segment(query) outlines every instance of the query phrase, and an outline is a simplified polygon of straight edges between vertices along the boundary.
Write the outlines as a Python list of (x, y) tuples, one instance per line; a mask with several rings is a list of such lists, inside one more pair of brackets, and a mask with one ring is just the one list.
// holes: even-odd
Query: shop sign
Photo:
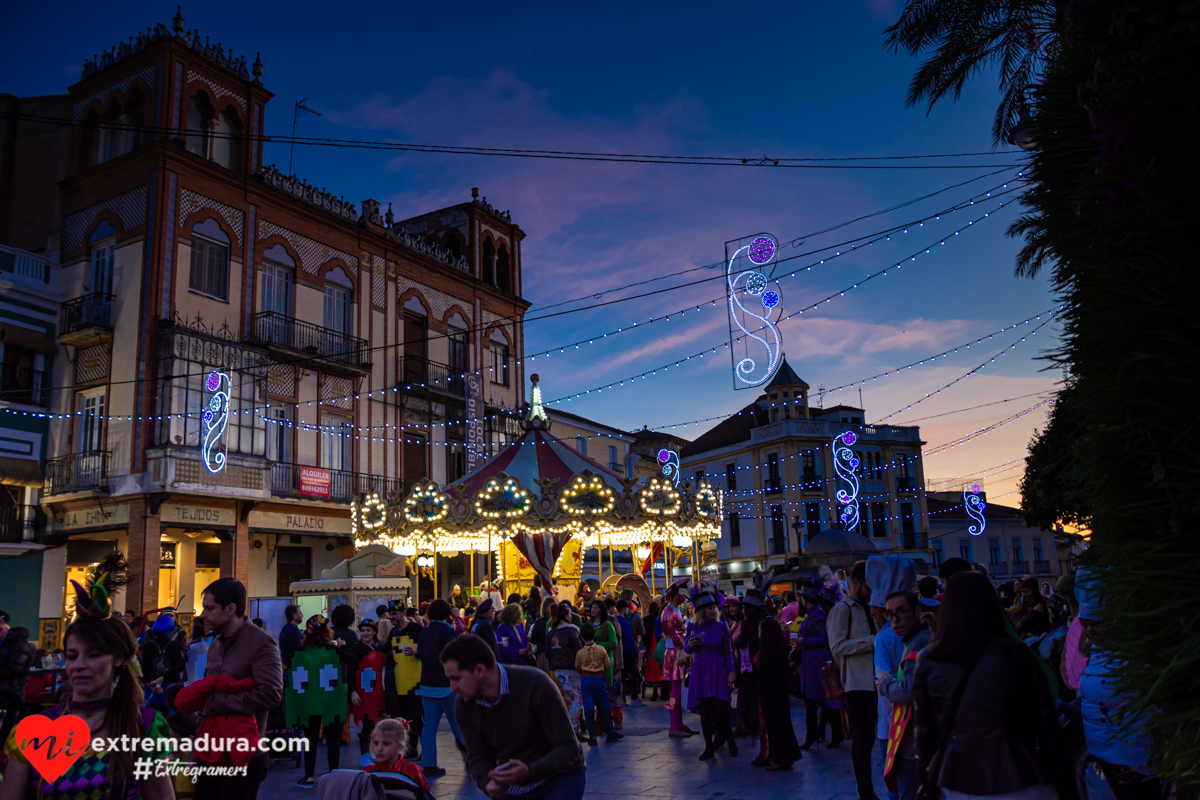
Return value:
[(160, 518), (162, 524), (196, 527), (237, 527), (236, 513), (235, 509), (211, 508), (187, 505), (165, 504), (161, 507)]
[(249, 527), (253, 530), (271, 530), (322, 536), (352, 535), (351, 520), (347, 518), (307, 514), (255, 511), (251, 511), (248, 520)]
[(160, 568), (165, 569), (174, 569), (176, 566), (176, 543), (172, 542), (160, 542)]
[(301, 466), (299, 470), (299, 493), (319, 497), (329, 497), (331, 492), (332, 474), (330, 470)]
[(48, 520), (49, 531), (53, 533), (73, 531), (94, 528), (113, 527), (127, 525), (129, 521), (129, 505), (119, 505), (105, 508), (95, 507), (87, 507), (65, 511), (60, 518), (56, 518), (51, 514)]

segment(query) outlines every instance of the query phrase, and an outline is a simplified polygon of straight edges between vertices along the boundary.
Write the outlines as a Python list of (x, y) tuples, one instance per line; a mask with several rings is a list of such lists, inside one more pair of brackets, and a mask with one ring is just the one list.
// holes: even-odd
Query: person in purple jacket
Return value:
[(688, 709), (699, 713), (706, 746), (700, 757), (701, 761), (713, 758), (716, 750), (727, 742), (730, 756), (737, 756), (738, 747), (732, 735), (730, 711), (730, 692), (735, 676), (730, 633), (727, 624), (719, 618), (719, 599), (710, 591), (702, 590), (691, 598), (696, 611), (686, 636), (684, 651), (694, 655), (687, 696)]
[(802, 680), (805, 701), (806, 737), (800, 749), (808, 750), (823, 736), (824, 724), (820, 715), (825, 709), (824, 717), (830, 724), (832, 736), (828, 746), (834, 748), (839, 747), (843, 737), (840, 703), (828, 699), (825, 694), (822, 670), (825, 664), (832, 661), (826, 626), (828, 607), (832, 603), (821, 597), (811, 583), (805, 583), (800, 593), (800, 601), (808, 611), (799, 629), (800, 643), (803, 651)]
[(522, 607), (512, 602), (501, 611), (495, 633), (497, 645), (496, 652), (497, 662), (504, 664), (516, 664), (529, 666), (528, 655), (530, 651), (523, 622), (524, 614)]

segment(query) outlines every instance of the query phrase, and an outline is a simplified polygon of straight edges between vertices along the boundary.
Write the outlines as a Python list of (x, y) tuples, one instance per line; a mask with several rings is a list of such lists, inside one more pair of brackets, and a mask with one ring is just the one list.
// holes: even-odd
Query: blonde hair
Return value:
[(381, 720), (377, 723), (372, 733), (372, 737), (376, 733), (380, 733), (394, 738), (402, 750), (407, 746), (408, 734), (408, 723), (402, 719), (392, 718)]

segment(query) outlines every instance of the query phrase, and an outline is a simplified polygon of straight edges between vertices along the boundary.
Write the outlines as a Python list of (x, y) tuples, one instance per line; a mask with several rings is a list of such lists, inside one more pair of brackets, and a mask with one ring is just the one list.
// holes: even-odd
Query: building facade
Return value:
[[(253, 597), (287, 596), (291, 582), (317, 577), (353, 552), (348, 502), (366, 489), (402, 493), (423, 477), (447, 483), (481, 462), (514, 432), (511, 412), (522, 404), (521, 228), (474, 191), (467, 202), (399, 222), (371, 198), (356, 205), (263, 162), (264, 119), (272, 96), (261, 80), (263, 68), (223, 51), (177, 17), (88, 62), (66, 100), (75, 126), (61, 189), (61, 308), (56, 325), (42, 506), (47, 516), (39, 611), (43, 627), (70, 614), (69, 581), (114, 546), (127, 554), (137, 578), (117, 602), (137, 612), (175, 604), (185, 613), (198, 609), (202, 586), (219, 575), (239, 578)], [(448, 584), (469, 570), (461, 556), (438, 570)]]
[(1053, 578), (1072, 569), (1074, 565), (1063, 563), (1057, 543), (1062, 531), (1045, 531), (1028, 527), (1023, 520), (1019, 509), (986, 502), (986, 491), (980, 494), (987, 506), (984, 511), (986, 522), (983, 532), (972, 534), (970, 529), (978, 524), (965, 514), (962, 492), (928, 492), (930, 546), (938, 563), (949, 557), (961, 557), (987, 567), (993, 581), (1002, 582), (1031, 576), (1040, 579)]
[(860, 521), (855, 529), (883, 551), (903, 553), (928, 564), (933, 556), (929, 549), (929, 517), (924, 494), (919, 428), (912, 426), (866, 425), (864, 410), (851, 407), (816, 408), (809, 406), (808, 384), (800, 379), (785, 360), (758, 399), (681, 449), (682, 480), (705, 477), (723, 490), (726, 517), (717, 549), (714, 573), (726, 591), (749, 587), (754, 569), (783, 564), (791, 556), (800, 556), (809, 540), (825, 529), (842, 527), (836, 493), (851, 487), (837, 477), (833, 464), (833, 439), (843, 432), (853, 431)]

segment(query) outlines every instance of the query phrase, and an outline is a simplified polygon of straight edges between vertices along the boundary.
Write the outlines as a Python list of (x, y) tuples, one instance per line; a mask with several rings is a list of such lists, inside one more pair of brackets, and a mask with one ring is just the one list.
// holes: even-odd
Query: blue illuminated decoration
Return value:
[(859, 524), (859, 512), (858, 503), (859, 485), (856, 473), (860, 461), (850, 448), (857, 440), (856, 434), (846, 431), (833, 439), (834, 457), (834, 468), (838, 477), (850, 485), (850, 491), (840, 490), (836, 492), (837, 501), (842, 507), (840, 511), (840, 520), (846, 530), (854, 530)]
[(678, 454), (671, 450), (663, 448), (658, 453), (658, 459), (661, 465), (660, 470), (663, 476), (671, 479), (677, 488), (680, 475), (679, 470), (680, 466)]
[(977, 524), (973, 524), (968, 527), (969, 533), (973, 535), (981, 535), (986, 528), (986, 519), (984, 512), (986, 505), (980, 496), (982, 489), (981, 485), (977, 482), (963, 490), (964, 507), (967, 513)]
[[(761, 385), (770, 379), (782, 360), (782, 335), (777, 325), (782, 315), (782, 301), (778, 283), (771, 278), (778, 256), (778, 244), (773, 236), (763, 233), (726, 243), (726, 267), (728, 311), (730, 320), (730, 348), (733, 361), (735, 389), (745, 389)], [(746, 297), (757, 298), (757, 302), (745, 303)]]
[(202, 445), (202, 457), (207, 470), (211, 473), (218, 473), (224, 469), (226, 462), (223, 435), (226, 428), (229, 412), (229, 394), (230, 380), (228, 375), (214, 370), (207, 377), (206, 388), (212, 395), (203, 414), (202, 421), (203, 438)]

